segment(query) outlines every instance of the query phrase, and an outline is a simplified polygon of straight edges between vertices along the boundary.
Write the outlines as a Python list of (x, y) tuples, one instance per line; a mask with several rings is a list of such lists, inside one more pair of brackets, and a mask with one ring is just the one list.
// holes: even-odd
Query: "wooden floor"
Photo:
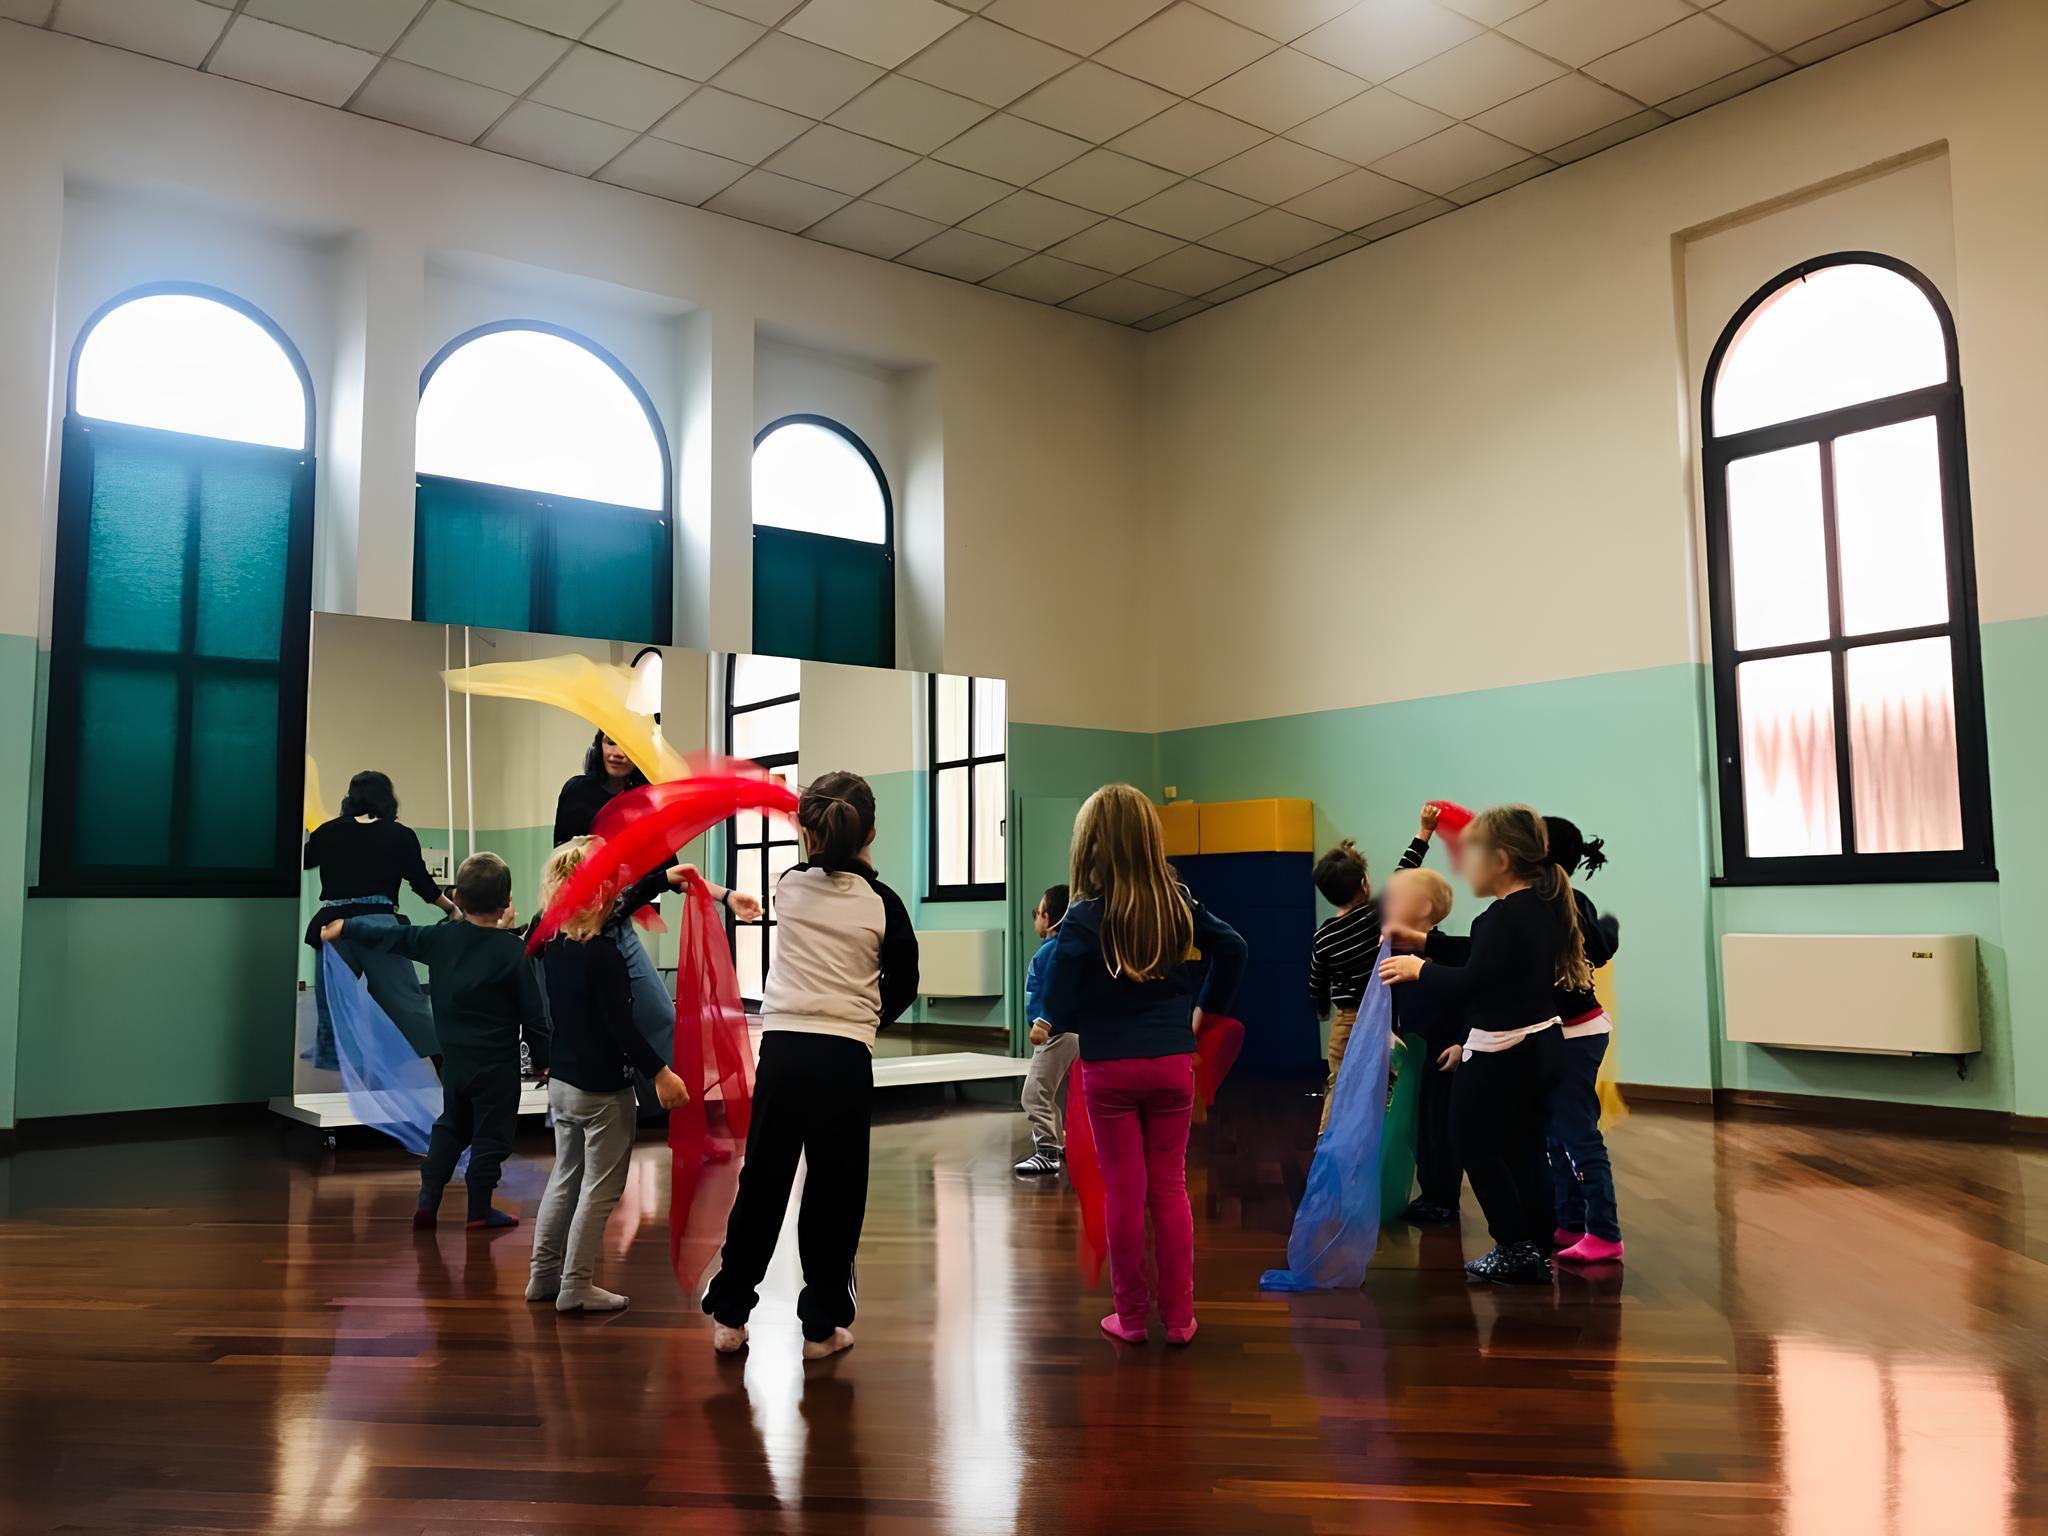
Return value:
[[(1363, 1293), (1290, 1300), (1262, 1297), (1255, 1279), (1279, 1257), (1310, 1131), (1308, 1101), (1239, 1084), (1192, 1148), (1202, 1335), (1188, 1351), (1113, 1346), (1095, 1331), (1105, 1300), (1076, 1279), (1071, 1194), (1012, 1178), (1022, 1121), (993, 1107), (899, 1109), (877, 1130), (856, 1350), (834, 1363), (802, 1365), (781, 1261), (744, 1362), (722, 1360), (667, 1269), (665, 1149), (642, 1146), (601, 1278), (634, 1296), (630, 1312), (597, 1322), (522, 1303), (528, 1228), (494, 1239), (409, 1230), (414, 1181), (401, 1157), (352, 1149), (321, 1164), (288, 1152), (273, 1132), (17, 1150), (0, 1173), (0, 1532), (720, 1533), (1587, 1532), (1790, 1532), (1802, 1536), (1991, 1536), (2048, 1530), (2048, 1155), (2039, 1149), (1640, 1112), (1615, 1134), (1629, 1247), (1627, 1271), (1532, 1293), (1468, 1289), (1457, 1266), (1480, 1234), (1390, 1235)], [(530, 1211), (546, 1161), (534, 1145), (509, 1170), (514, 1205)]]

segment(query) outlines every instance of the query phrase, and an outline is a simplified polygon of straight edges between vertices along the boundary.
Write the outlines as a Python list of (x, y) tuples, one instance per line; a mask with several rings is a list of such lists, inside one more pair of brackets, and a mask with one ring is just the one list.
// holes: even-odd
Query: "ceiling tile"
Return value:
[(333, 41), (377, 53), (387, 52), (421, 9), (425, 0), (250, 0), (242, 14), (274, 22)]
[(1619, 144), (1670, 121), (1664, 114), (1655, 110), (1647, 109), (1545, 151), (1548, 157), (1559, 162), (1571, 162)]
[(634, 132), (530, 101), (517, 102), (480, 142), (482, 147), (583, 176), (590, 175), (620, 153), (635, 138)]
[(208, 64), (208, 71), (332, 106), (344, 105), (378, 62), (377, 55), (244, 15), (236, 18)]
[(990, 109), (982, 104), (893, 73), (884, 77), (831, 116), (833, 124), (923, 154), (938, 148), (987, 115)]
[(1032, 253), (1002, 241), (956, 228), (943, 231), (897, 258), (906, 264), (969, 282), (979, 282), (1013, 265)]
[(1272, 268), (1260, 268), (1204, 294), (1204, 298), (1210, 305), (1219, 304), (1240, 297), (1279, 280), (1286, 274)]
[(1109, 279), (1111, 274), (1045, 254), (1031, 256), (986, 281), (986, 287), (1046, 304), (1058, 304)]
[(1355, 229), (1426, 200), (1426, 193), (1368, 170), (1357, 170), (1287, 201), (1286, 210), (1341, 230)]
[(1278, 41), (1287, 42), (1338, 16), (1351, 5), (1352, 0), (1200, 0), (1205, 8)]
[(1373, 170), (1440, 195), (1524, 159), (1524, 151), (1460, 122), (1438, 134), (1373, 163)]
[(1022, 189), (982, 210), (963, 223), (964, 228), (1037, 251), (1070, 237), (1100, 221), (1097, 213)]
[(1484, 25), (1496, 26), (1538, 4), (1541, 0), (1439, 0), (1448, 8)]
[(1899, 0), (1859, 21), (1828, 32), (1788, 50), (1788, 56), (1799, 64), (1810, 64), (1937, 13), (1937, 7), (1929, 0)]
[(590, 26), (610, 9), (612, 0), (465, 0), (475, 7), (536, 28), (572, 38), (580, 37)]
[(1371, 82), (1381, 82), (1478, 34), (1481, 28), (1474, 22), (1429, 0), (1363, 0), (1357, 5), (1296, 41), (1294, 47)]
[(1485, 175), (1451, 191), (1447, 195), (1451, 201), (1464, 205), (1479, 201), (1555, 168), (1557, 163), (1540, 156), (1531, 156), (1501, 170)]
[(806, 118), (711, 87), (700, 88), (650, 131), (659, 138), (732, 159), (756, 165), (811, 126)]
[(915, 215), (858, 199), (804, 231), (807, 238), (815, 239), (889, 260), (940, 232), (945, 226)]
[(1103, 213), (1116, 213), (1173, 184), (1178, 178), (1172, 173), (1107, 149), (1095, 149), (1034, 184), (1033, 191)]
[(1061, 307), (1120, 324), (1131, 324), (1183, 302), (1182, 296), (1167, 290), (1120, 277), (1083, 293), (1068, 301)]
[(1760, 0), (1720, 0), (1710, 14), (1768, 47), (1783, 51), (1813, 39), (1824, 33), (1860, 20), (1890, 6), (1892, 0)]
[(0, 18), (17, 21), (32, 27), (44, 27), (49, 20), (56, 0), (0, 0)]
[(916, 158), (911, 152), (826, 125), (814, 126), (766, 163), (769, 170), (851, 195), (861, 194), (915, 162)]
[(752, 170), (703, 205), (710, 209), (791, 233), (804, 229), (849, 202), (847, 196), (760, 169)]
[(1181, 320), (1216, 306), (1205, 299), (1194, 298), (1135, 323), (1134, 328), (1147, 333), (1165, 328)]
[(882, 72), (872, 64), (772, 31), (716, 77), (721, 88), (818, 119), (827, 116), (879, 79)]
[(579, 44), (528, 95), (536, 102), (639, 131), (645, 130), (682, 102), (696, 87), (683, 78)]
[(1546, 150), (1641, 110), (1637, 101), (1579, 74), (1569, 73), (1471, 119), (1475, 127), (1531, 150)]
[(1337, 229), (1279, 209), (1267, 209), (1209, 236), (1203, 243), (1261, 264), (1272, 265), (1311, 247), (1327, 242), (1339, 233)]
[[(774, 26), (793, 12), (804, 0), (706, 0), (715, 8), (767, 26)], [(972, 6), (962, 6), (968, 10)]]
[(1185, 181), (1123, 212), (1126, 220), (1192, 241), (1257, 212), (1258, 205), (1252, 200), (1194, 181)]
[(1009, 109), (1016, 115), (1099, 144), (1173, 106), (1176, 98), (1154, 86), (1117, 73), (1091, 61), (1085, 61), (1022, 98)]
[(962, 13), (935, 0), (811, 0), (780, 26), (784, 32), (886, 68), (893, 68), (962, 22)]
[(1697, 14), (1587, 64), (1586, 72), (1642, 101), (1656, 104), (1763, 59), (1765, 49), (1706, 14)]
[(1050, 254), (1061, 259), (1108, 272), (1122, 273), (1165, 254), (1184, 243), (1166, 235), (1113, 219), (1106, 220), (1052, 248)]
[(934, 45), (900, 67), (907, 76), (993, 106), (1004, 106), (1078, 61), (1073, 54), (975, 17), (945, 35)]
[(681, 203), (698, 205), (744, 175), (750, 167), (744, 163), (651, 137), (644, 137), (629, 147), (598, 173), (597, 179)]
[(934, 158), (1018, 185), (1029, 184), (1090, 150), (1089, 144), (1085, 141), (1000, 112), (972, 128), (934, 154)]
[(1693, 14), (1693, 8), (1682, 0), (1547, 0), (1500, 24), (1505, 34), (1573, 68), (1634, 42)]
[(196, 0), (67, 0), (52, 19), (54, 30), (196, 68), (220, 36), (228, 20), (228, 12)]
[(1386, 88), (1457, 118), (1468, 118), (1566, 74), (1563, 66), (1494, 32), (1487, 32), (1394, 78)]
[(1172, 0), (997, 0), (983, 11), (988, 19), (1078, 54), (1092, 54), (1164, 8)]
[(1355, 163), (1367, 163), (1428, 137), (1451, 124), (1452, 118), (1384, 89), (1374, 89), (1289, 130), (1289, 138)]
[(769, 170), (855, 197), (918, 162), (918, 157), (893, 145), (820, 123), (767, 163)]
[(956, 224), (1014, 190), (1005, 183), (932, 160), (921, 161), (884, 183), (870, 194), (870, 200), (948, 224)]
[(1366, 242), (1356, 235), (1346, 234), (1302, 252), (1279, 263), (1280, 270), (1289, 274), (1302, 271), (1362, 247)]
[(1262, 131), (1237, 119), (1193, 103), (1182, 102), (1112, 141), (1112, 149), (1189, 176), (1255, 145), (1265, 137)]
[(447, 0), (434, 0), (396, 47), (392, 57), (516, 95), (527, 90), (569, 47), (562, 38)]
[(708, 80), (763, 34), (763, 28), (731, 14), (686, 0), (620, 0), (619, 5), (591, 30), (583, 40), (605, 50), (696, 81)]
[(1356, 232), (1362, 239), (1374, 241), (1431, 220), (1455, 209), (1457, 205), (1440, 198), (1432, 198), (1424, 203), (1379, 221)]
[(1262, 203), (1277, 204), (1344, 175), (1355, 168), (1347, 162), (1287, 140), (1275, 138), (1202, 173), (1201, 180)]
[(1722, 102), (1790, 72), (1794, 66), (1775, 56), (1769, 57), (1659, 104), (1659, 110), (1670, 118), (1682, 117)]
[(1273, 50), (1272, 40), (1208, 12), (1186, 0), (1181, 0), (1105, 48), (1098, 55), (1099, 62), (1183, 96), (1192, 95)]
[(1366, 90), (1367, 82), (1329, 64), (1292, 49), (1278, 49), (1204, 91), (1198, 99), (1204, 104), (1277, 134)]
[(1257, 264), (1229, 254), (1190, 244), (1135, 269), (1129, 274), (1132, 278), (1186, 295), (1202, 294), (1259, 271)]
[(398, 60), (386, 58), (348, 105), (353, 111), (461, 142), (471, 142), (495, 121), (516, 100), (511, 95), (433, 72)]

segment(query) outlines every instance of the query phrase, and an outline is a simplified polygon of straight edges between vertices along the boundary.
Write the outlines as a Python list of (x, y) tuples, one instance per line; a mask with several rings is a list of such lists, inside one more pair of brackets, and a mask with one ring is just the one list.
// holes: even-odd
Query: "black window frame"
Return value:
[[(64, 897), (265, 897), (294, 895), (298, 892), (311, 623), (316, 401), (311, 373), (289, 335), (263, 310), (235, 293), (202, 283), (163, 280), (126, 289), (94, 310), (74, 339), (69, 362), (59, 477), (40, 855), (33, 895)], [(84, 636), (95, 452), (99, 442), (182, 444), (217, 461), (293, 462), (278, 661), (200, 656), (192, 647), (197, 620), (198, 476), (193, 474), (184, 561), (183, 635), (176, 652), (132, 652), (88, 646)], [(277, 799), (271, 864), (230, 867), (171, 862), (161, 866), (80, 865), (74, 857), (74, 837), (79, 809), (77, 775), (50, 771), (50, 764), (76, 760), (82, 738), (82, 679), (89, 653), (141, 670), (170, 671), (179, 678), (179, 718), (169, 810), (170, 846), (174, 861), (190, 828), (193, 685), (203, 676), (277, 679)], [(216, 302), (254, 321), (276, 343), (298, 377), (304, 400), (303, 444), (297, 449), (239, 442), (82, 416), (77, 409), (78, 366), (87, 340), (110, 313), (136, 300), (166, 295), (191, 296)]]
[[(833, 554), (843, 556), (849, 548), (877, 551), (871, 576), (880, 591), (881, 646), (874, 656), (806, 655), (798, 659), (892, 669), (896, 664), (896, 553), (893, 491), (877, 456), (859, 434), (842, 422), (823, 414), (798, 412), (776, 417), (758, 430), (753, 440), (754, 454), (776, 432), (790, 426), (807, 425), (831, 431), (853, 447), (865, 463), (880, 491), (884, 516), (884, 536), (881, 543), (765, 525), (751, 519), (756, 592), (760, 587), (759, 569), (780, 559), (810, 566)], [(760, 629), (760, 606), (757, 601), (754, 622), (753, 650), (758, 654), (783, 654)]]
[[(599, 509), (603, 515), (660, 527), (665, 558), (652, 563), (655, 635), (590, 637), (667, 646), (674, 644), (674, 526), (675, 468), (668, 436), (652, 398), (624, 362), (595, 340), (568, 327), (542, 320), (514, 318), (484, 323), (461, 333), (442, 346), (421, 370), (415, 412), (439, 366), (464, 347), (484, 336), (509, 331), (533, 331), (561, 338), (591, 353), (623, 382), (640, 407), (660, 451), (663, 478), (662, 505), (659, 510), (624, 506), (475, 480), (415, 472), (415, 517), (417, 525), (417, 491), (422, 481), (461, 486), (510, 517), (522, 517), (534, 525), (527, 631), (538, 633), (564, 633), (556, 624), (552, 608), (553, 563), (558, 527), (566, 520)], [(424, 544), (414, 531), (412, 619), (421, 622), (450, 622), (423, 612), (425, 589)]]
[[(743, 842), (739, 838), (737, 817), (726, 822), (724, 886), (735, 888), (741, 851), (759, 851), (762, 857), (762, 917), (751, 925), (762, 932), (762, 974), (764, 985), (773, 950), (775, 921), (773, 895), (768, 872), (770, 848), (794, 846), (802, 858), (801, 842), (794, 826), (780, 827), (774, 817), (761, 813), (762, 838)], [(728, 756), (735, 755), (736, 720), (741, 715), (801, 701), (801, 690), (739, 705), (734, 703), (738, 653), (728, 653), (725, 659), (724, 694), (724, 747)], [(800, 754), (794, 750), (745, 759), (770, 772), (788, 768), (793, 778)], [(727, 907), (724, 917), (728, 940), (736, 957), (738, 921)], [(761, 999), (742, 994), (742, 1002), (749, 1012), (758, 1012)]]
[[(1757, 290), (1730, 318), (1708, 359), (1702, 387), (1702, 453), (1722, 867), (1714, 885), (1739, 886), (1942, 882), (1996, 879), (1962, 387), (1954, 318), (1936, 285), (1910, 264), (1874, 251), (1840, 251), (1789, 267)], [(1911, 281), (1932, 307), (1943, 329), (1947, 372), (1946, 382), (1717, 437), (1713, 428), (1713, 400), (1721, 364), (1753, 314), (1786, 286), (1820, 271), (1843, 265), (1879, 266)], [(1845, 658), (1849, 651), (1937, 636), (1950, 639), (1963, 848), (1882, 854), (1857, 851)], [(1939, 455), (1949, 609), (1944, 624), (1844, 635), (1837, 536), (1832, 443), (1841, 436), (1930, 417), (1934, 419)], [(1748, 853), (1736, 668), (1743, 663), (1816, 652), (1831, 656), (1836, 769), (1843, 852), (1834, 854), (1768, 857)], [(1813, 444), (1819, 459), (1830, 631), (1822, 640), (1747, 649), (1736, 648), (1727, 495), (1727, 469), (1738, 459)]]
[[(930, 761), (927, 789), (928, 901), (998, 901), (1007, 898), (1006, 870), (999, 870), (997, 880), (975, 880), (978, 871), (975, 866), (975, 768), (992, 763), (1004, 763), (1007, 787), (1007, 707), (1005, 713), (1005, 732), (1000, 751), (976, 753), (974, 692), (977, 683), (1001, 681), (968, 675), (966, 713), (967, 756), (941, 760), (938, 756), (938, 691), (943, 674), (933, 673), (927, 678), (927, 725)], [(968, 882), (948, 885), (940, 881), (941, 842), (939, 782), (943, 771), (964, 771), (966, 776), (968, 842), (967, 853)], [(1000, 820), (1007, 824), (1007, 805)]]

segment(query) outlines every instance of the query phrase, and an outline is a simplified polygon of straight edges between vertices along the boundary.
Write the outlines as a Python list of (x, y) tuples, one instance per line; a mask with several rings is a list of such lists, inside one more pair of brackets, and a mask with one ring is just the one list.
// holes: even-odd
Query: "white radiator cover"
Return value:
[(920, 995), (927, 997), (992, 997), (1004, 995), (1003, 966), (1004, 932), (1000, 929), (918, 931), (917, 936), (919, 947)]
[(1974, 1053), (1980, 1049), (1976, 937), (1956, 934), (1794, 935), (1731, 933), (1722, 938), (1725, 1029), (1729, 1040), (1785, 1048), (1893, 1055)]

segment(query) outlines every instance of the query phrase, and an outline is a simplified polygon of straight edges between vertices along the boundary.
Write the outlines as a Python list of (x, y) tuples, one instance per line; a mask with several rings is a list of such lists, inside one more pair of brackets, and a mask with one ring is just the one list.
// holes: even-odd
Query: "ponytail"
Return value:
[[(1494, 806), (1476, 815), (1463, 836), (1504, 853), (1512, 876), (1524, 882), (1552, 907), (1562, 935), (1555, 962), (1554, 983), (1571, 991), (1587, 991), (1593, 987), (1593, 970), (1587, 958), (1570, 877), (1564, 864), (1553, 856), (1549, 828), (1544, 818), (1527, 805)], [(1575, 839), (1578, 830), (1560, 819), (1560, 831), (1568, 828)], [(1604, 864), (1595, 839), (1590, 851)]]
[(1547, 862), (1534, 882), (1535, 890), (1551, 905), (1567, 936), (1558, 955), (1555, 979), (1558, 985), (1574, 992), (1589, 991), (1593, 986), (1593, 970), (1587, 958), (1570, 879), (1561, 866)]
[(871, 840), (875, 823), (875, 800), (870, 786), (858, 775), (842, 771), (822, 775), (802, 791), (796, 818), (805, 836), (810, 861), (828, 867), (841, 867), (853, 864)]

